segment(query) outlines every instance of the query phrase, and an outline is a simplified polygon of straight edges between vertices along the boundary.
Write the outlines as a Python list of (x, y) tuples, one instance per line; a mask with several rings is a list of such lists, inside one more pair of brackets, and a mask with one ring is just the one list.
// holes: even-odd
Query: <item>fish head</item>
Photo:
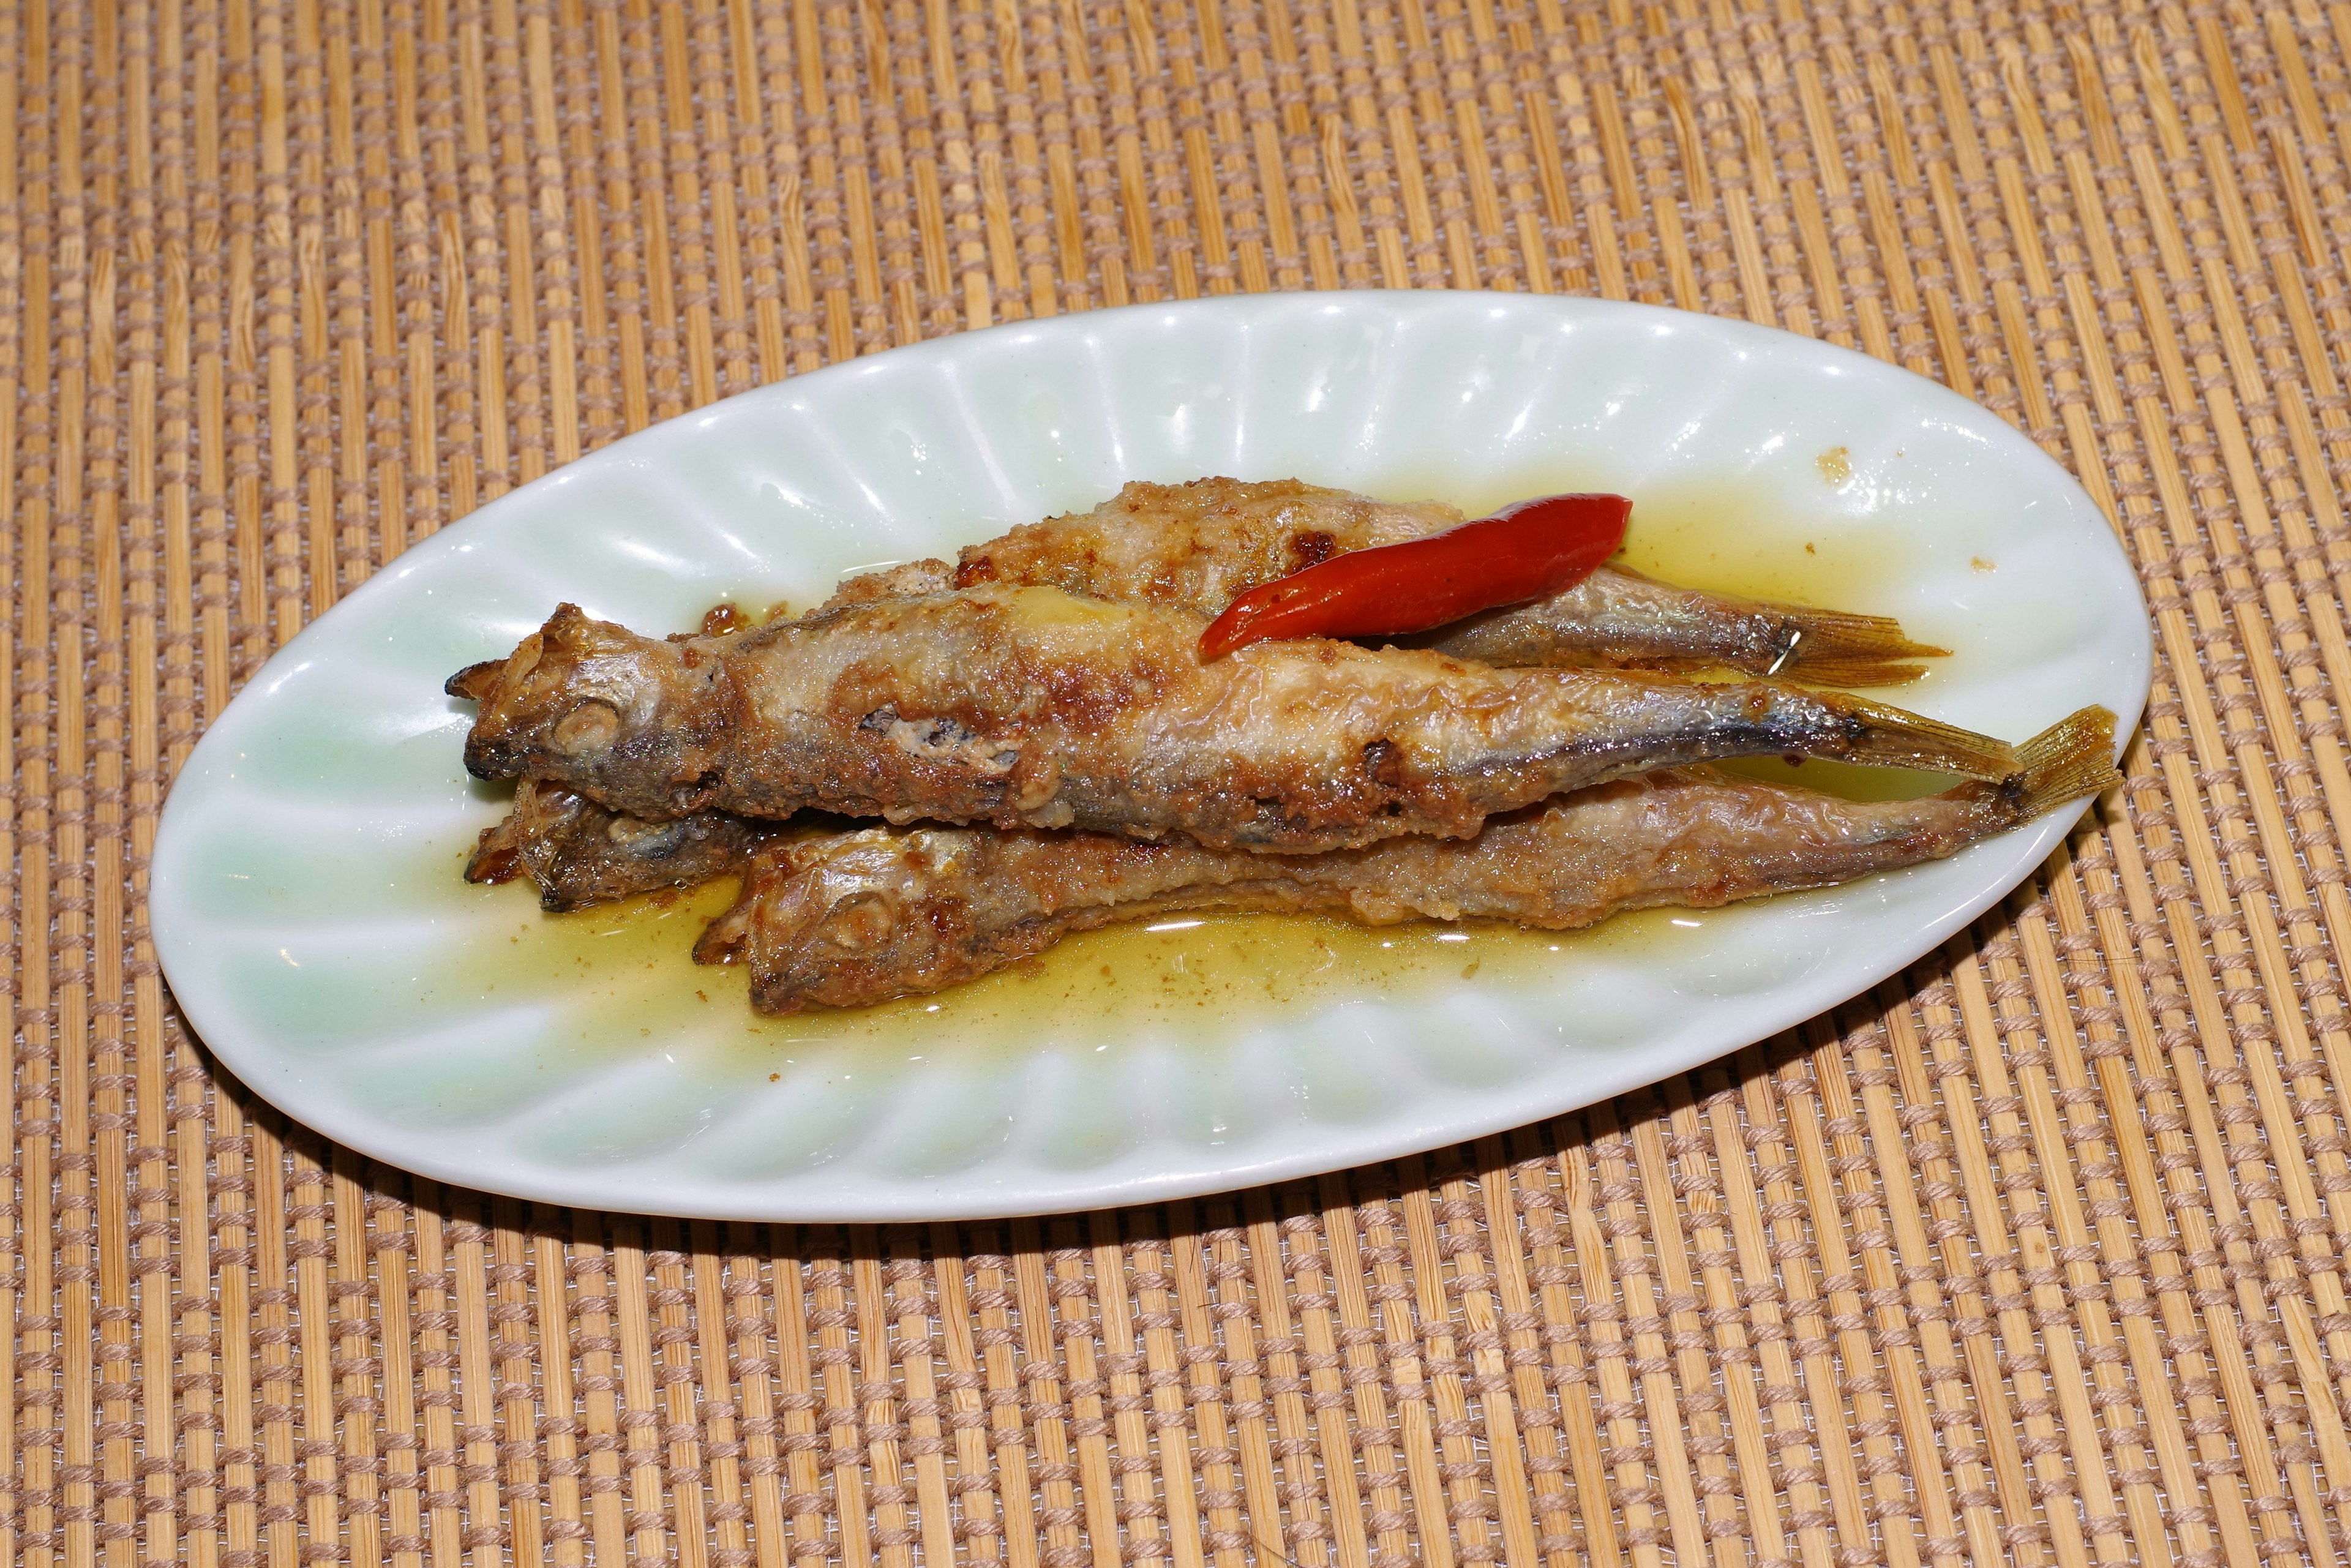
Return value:
[(466, 768), (480, 778), (528, 777), (563, 783), (616, 810), (659, 820), (700, 809), (708, 765), (727, 704), (711, 701), (710, 686), (724, 680), (723, 664), (705, 638), (655, 639), (591, 617), (566, 602), (491, 675), (467, 672), (466, 690), (480, 705), (465, 749)]

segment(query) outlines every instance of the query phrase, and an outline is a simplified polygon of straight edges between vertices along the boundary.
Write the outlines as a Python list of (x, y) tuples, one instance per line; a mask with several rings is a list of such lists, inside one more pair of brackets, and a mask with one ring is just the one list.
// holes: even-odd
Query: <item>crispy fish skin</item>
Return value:
[(778, 820), (811, 806), (848, 815), (1190, 836), (1207, 845), (1302, 853), (1354, 846), (1405, 833), (1468, 836), (1487, 818), (1562, 791), (1668, 766), (1742, 755), (1792, 754), (2001, 779), (2015, 769), (2008, 745), (1863, 699), (1767, 682), (1705, 684), (1657, 674), (1592, 670), (1498, 670), (1425, 652), (1312, 640), (1260, 643), (1205, 666), (1196, 655), (1202, 618), (1180, 610), (1081, 600), (1055, 589), (991, 587), (874, 601), (734, 635), (656, 641), (563, 606), (491, 677), (474, 668), (455, 677), (481, 706), (465, 747), (466, 767), (480, 778), (531, 777), (569, 788), (616, 812), (659, 821), (713, 808)]
[(721, 812), (706, 812), (664, 821), (649, 821), (613, 813), (567, 789), (526, 779), (518, 786), (509, 816), (482, 833), (464, 874), (471, 883), (502, 883), (522, 875), (538, 889), (542, 908), (553, 913), (568, 912), (643, 892), (698, 884), (737, 868), (775, 826)]
[(1973, 783), (1911, 802), (1859, 802), (1695, 768), (1663, 770), (1578, 791), (1492, 821), (1473, 840), (1409, 838), (1311, 857), (1269, 856), (1085, 832), (1002, 832), (955, 828), (873, 829), (767, 845), (754, 854), (738, 903), (709, 928), (695, 952), (699, 961), (745, 963), (755, 1007), (767, 1013), (858, 1005), (941, 989), (1045, 949), (1072, 932), (1193, 908), (1325, 911), (1373, 926), (1416, 919), (1494, 918), (1552, 930), (1587, 925), (1617, 912), (1665, 904), (1703, 908), (1782, 891), (1827, 885), (1946, 855), (2112, 782), (2112, 715), (2089, 708), (2022, 747), (2023, 771), (2001, 784)]
[[(1345, 552), (1424, 538), (1463, 521), (1458, 509), (1438, 502), (1389, 503), (1290, 480), (1260, 482), (1213, 478), (1171, 486), (1135, 482), (1095, 508), (1012, 528), (996, 539), (962, 550), (952, 578), (956, 588), (993, 582), (1056, 587), (1086, 597), (1181, 606), (1213, 618), (1241, 592)], [(1412, 640), (1416, 645), (1497, 665), (1689, 669), (1717, 667), (1843, 687), (1891, 685), (1917, 679), (1923, 670), (1911, 661), (1948, 652), (1908, 640), (1892, 619), (1747, 601), (1675, 587), (1620, 567), (1604, 566), (1583, 582), (1547, 601), (1493, 611)], [(893, 570), (900, 582), (945, 582), (946, 563), (928, 560)], [(897, 586), (852, 578), (844, 591), (868, 596)]]

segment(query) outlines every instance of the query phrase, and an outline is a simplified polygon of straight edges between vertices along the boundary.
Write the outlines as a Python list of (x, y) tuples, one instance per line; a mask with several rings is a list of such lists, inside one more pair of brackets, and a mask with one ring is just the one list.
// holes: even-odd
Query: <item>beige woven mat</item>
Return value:
[[(13, 1333), (0, 1560), (44, 1563), (2340, 1563), (2351, 1550), (2350, 1038), (2344, 1015), (2346, 576), (2351, 5), (1917, 5), (1534, 0), (96, 0), (0, 15), (0, 444), (6, 465), (15, 1189), (0, 1309)], [(159, 795), (198, 732), (263, 656), (413, 539), (621, 431), (824, 361), (996, 319), (1202, 292), (1368, 282), (1604, 292), (1769, 321), (1890, 357), (2000, 409), (2071, 465), (2119, 521), (2144, 570), (2165, 661), (2129, 784), (1997, 918), (1834, 1018), (1614, 1104), (1425, 1158), (1229, 1198), (1041, 1222), (875, 1230), (678, 1223), (546, 1209), (413, 1181), (322, 1145), (217, 1078), (159, 987), (140, 897)]]

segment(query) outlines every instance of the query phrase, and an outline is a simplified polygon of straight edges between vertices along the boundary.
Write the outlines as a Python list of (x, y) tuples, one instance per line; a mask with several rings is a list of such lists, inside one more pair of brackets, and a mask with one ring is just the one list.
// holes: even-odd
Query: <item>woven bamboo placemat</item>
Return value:
[[(101, 0), (0, 8), (0, 454), (5, 452), (14, 1198), (0, 1299), (16, 1360), (0, 1419), (0, 1559), (33, 1563), (2338, 1563), (2351, 1548), (2346, 892), (2344, 514), (2351, 5), (1768, 5), (1755, 0)], [(1215, 1200), (1005, 1225), (805, 1229), (574, 1214), (421, 1183), (322, 1144), (225, 1082), (177, 1022), (147, 946), (141, 892), (159, 797), (206, 721), (270, 651), (413, 539), (600, 442), (737, 389), (925, 335), (1133, 299), (1369, 283), (1600, 292), (1752, 318), (1884, 355), (1984, 401), (2068, 463), (2112, 514), (2146, 575), (2163, 663), (2126, 787), (1995, 916), (1879, 991), (1769, 1044), (1588, 1113), (1385, 1166)]]

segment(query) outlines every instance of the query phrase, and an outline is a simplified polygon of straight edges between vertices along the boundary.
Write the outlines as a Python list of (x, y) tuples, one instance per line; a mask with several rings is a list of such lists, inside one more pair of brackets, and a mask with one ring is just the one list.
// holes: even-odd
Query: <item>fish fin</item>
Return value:
[(2104, 706), (2093, 706), (2080, 710), (2016, 747), (2020, 770), (2000, 783), (2001, 794), (2023, 821), (2064, 803), (2100, 792), (2122, 779), (2113, 761), (2116, 716)]
[(1782, 652), (1771, 674), (1807, 684), (1835, 687), (1873, 687), (1903, 685), (1917, 680), (1925, 673), (1923, 666), (1908, 661), (1948, 655), (1949, 650), (1909, 640), (1897, 622), (1890, 618), (1790, 606), (1772, 606), (1782, 618)]
[(1842, 749), (1819, 753), (1849, 762), (1871, 766), (1906, 768), (1952, 774), (1998, 784), (2020, 775), (2026, 768), (2015, 746), (1892, 706), (1834, 694), (1823, 694), (1817, 700), (1832, 705), (1843, 719)]
[(515, 813), (510, 814), (482, 832), (463, 873), (465, 882), (477, 884), (501, 884), (510, 881), (521, 873), (520, 855), (521, 827)]
[(444, 687), (444, 695), (479, 702), (490, 695), (507, 661), (502, 658), (481, 662), (469, 665), (449, 677)]
[(736, 904), (709, 924), (693, 949), (693, 961), (704, 965), (726, 965), (740, 961), (747, 948), (750, 921), (757, 904), (758, 891), (756, 871), (747, 868)]

